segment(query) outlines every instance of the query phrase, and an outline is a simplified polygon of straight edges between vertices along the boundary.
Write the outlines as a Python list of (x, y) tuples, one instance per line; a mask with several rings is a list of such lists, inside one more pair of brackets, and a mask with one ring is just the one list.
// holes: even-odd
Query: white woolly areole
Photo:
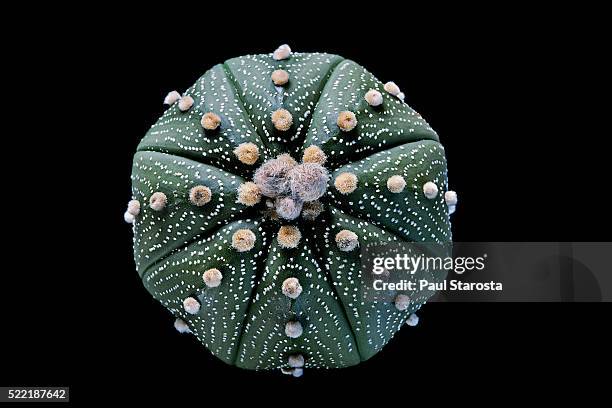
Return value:
[(250, 142), (245, 142), (247, 143), (242, 143), (235, 148), (233, 152), (240, 162), (248, 165), (252, 165), (258, 161), (259, 155), (259, 149), (255, 144)]
[(272, 82), (273, 80), (274, 85), (279, 86), (285, 85), (288, 81), (289, 79), (289, 75), (287, 71), (280, 69), (273, 71), (273, 72), (271, 76)]
[(278, 61), (279, 60), (283, 60), (289, 58), (291, 55), (291, 49), (288, 44), (283, 44), (276, 49), (273, 54), (273, 59)]
[(357, 125), (357, 119), (354, 113), (350, 111), (343, 111), (339, 113), (337, 120), (337, 124), (340, 129), (345, 132), (348, 132), (354, 129)]
[(178, 332), (182, 334), (186, 333), (190, 333), (191, 331), (187, 323), (183, 320), (179, 318), (177, 318), (174, 323), (174, 327)]
[(194, 205), (198, 206), (202, 206), (206, 204), (211, 201), (212, 197), (212, 192), (210, 188), (202, 185), (198, 185), (193, 187), (190, 191), (189, 196), (190, 202)]
[(221, 283), (223, 276), (221, 272), (217, 269), (215, 267), (204, 272), (203, 277), (204, 283), (205, 281), (206, 286), (211, 288), (218, 287)]
[(348, 252), (353, 250), (359, 245), (358, 236), (352, 231), (346, 229), (337, 233), (335, 237), (336, 244), (341, 251)]
[(124, 214), (124, 221), (131, 224), (132, 222), (133, 224), (135, 220), (135, 216), (128, 211), (127, 210)]
[(390, 177), (387, 181), (387, 189), (393, 193), (399, 193), (403, 191), (406, 185), (406, 181), (405, 180), (402, 176), (398, 175), (395, 175)]
[(187, 297), (183, 302), (183, 306), (185, 311), (190, 314), (197, 314), (200, 308), (200, 304), (195, 298), (191, 297)]
[(261, 198), (261, 190), (258, 185), (252, 182), (246, 182), (239, 185), (238, 189), (237, 200), (240, 203), (247, 206), (252, 206), (260, 202)]
[(262, 164), (256, 171), (253, 177), (253, 181), (259, 186), (263, 195), (272, 198), (286, 194), (289, 190), (289, 181), (287, 177), (288, 172), (294, 167), (294, 164), (290, 161), (286, 159), (281, 159), (279, 155), (279, 158), (269, 160)]
[(386, 83), (385, 82), (384, 87), (385, 91), (394, 96), (396, 96), (400, 94), (400, 88), (392, 81), (390, 81)]
[(277, 239), (279, 244), (282, 248), (296, 248), (298, 245), (302, 235), (300, 231), (296, 226), (290, 225), (285, 225), (280, 227), (277, 235)]
[(293, 123), (293, 118), (291, 114), (288, 110), (284, 109), (279, 109), (274, 111), (271, 116), (271, 120), (275, 128), (280, 131), (285, 131), (289, 130)]
[(397, 96), (397, 98), (401, 100), (403, 102), (405, 99), (405, 94), (402, 92), (400, 92)]
[(128, 212), (134, 216), (136, 216), (139, 214), (140, 210), (140, 202), (137, 200), (132, 200), (128, 202), (127, 211)]
[(292, 376), (296, 378), (298, 378), (302, 376), (303, 374), (303, 369), (301, 368), (294, 368), (292, 371)]
[(292, 299), (296, 299), (302, 292), (302, 288), (298, 279), (294, 277), (291, 277), (284, 280), (282, 284), (282, 293), (286, 296)]
[(232, 236), (232, 247), (239, 252), (245, 252), (251, 250), (254, 246), (256, 240), (256, 236), (251, 230), (247, 229), (238, 229)]
[(303, 333), (303, 328), (300, 322), (298, 321), (290, 321), (286, 323), (285, 328), (285, 333), (288, 337), (292, 338), (296, 338), (300, 337)]
[(313, 201), (318, 199), (324, 195), (326, 190), (329, 177), (327, 170), (321, 165), (314, 163), (303, 163), (296, 166), (290, 170), (288, 175), (290, 188), (294, 197), (298, 197), (302, 201)]
[(323, 204), (318, 201), (312, 201), (310, 202), (305, 202), (303, 206), (301, 216), (305, 219), (310, 221), (314, 220), (322, 213), (323, 209)]
[(365, 95), (364, 98), (369, 105), (374, 107), (379, 106), (383, 103), (383, 98), (382, 94), (378, 91), (374, 89), (370, 89)]
[(216, 114), (212, 112), (206, 112), (202, 117), (200, 123), (202, 127), (206, 130), (212, 131), (217, 129), (220, 126), (221, 122), (221, 118)]
[(455, 205), (452, 205), (448, 206), (448, 211), (449, 215), (451, 215), (456, 211), (456, 207)]
[(339, 175), (335, 178), (334, 185), (338, 191), (342, 194), (349, 194), (356, 190), (358, 184), (358, 180), (357, 176), (353, 173), (348, 172), (344, 172)]
[(181, 98), (181, 95), (176, 90), (172, 90), (174, 91), (169, 92), (164, 99), (164, 101), (163, 103), (167, 105), (171, 105), (173, 104)]
[(424, 194), (428, 199), (432, 199), (436, 197), (438, 193), (438, 188), (436, 184), (430, 181), (430, 182), (425, 183), (423, 186), (423, 190)]
[(404, 294), (398, 294), (395, 298), (394, 303), (397, 310), (402, 311), (406, 310), (410, 304), (410, 300), (408, 296)]
[(419, 317), (415, 314), (413, 312), (408, 318), (406, 322), (407, 325), (413, 327), (417, 325), (419, 321)]
[(303, 355), (299, 354), (293, 354), (288, 357), (288, 365), (293, 368), (300, 368), (304, 366), (305, 361)]
[(315, 145), (311, 145), (305, 149), (301, 160), (305, 163), (315, 163), (323, 166), (327, 159), (326, 155), (319, 147)]
[(458, 201), (456, 192), (451, 190), (445, 192), (444, 197), (445, 201), (448, 206), (454, 206), (456, 205)]
[(194, 100), (191, 96), (187, 95), (185, 95), (180, 98), (178, 102), (178, 106), (181, 111), (186, 111), (190, 109), (193, 105), (194, 104)]
[(282, 218), (289, 220), (295, 219), (299, 216), (301, 211), (303, 207), (303, 202), (289, 197), (278, 198), (275, 202), (275, 209), (277, 214)]
[(167, 202), (167, 198), (165, 194), (162, 192), (154, 192), (150, 198), (150, 208), (151, 208), (156, 211), (161, 211), (165, 207)]

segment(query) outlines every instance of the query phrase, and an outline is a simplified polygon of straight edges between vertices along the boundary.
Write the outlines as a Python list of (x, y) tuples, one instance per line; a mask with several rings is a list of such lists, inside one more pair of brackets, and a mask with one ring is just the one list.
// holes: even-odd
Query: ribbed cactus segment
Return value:
[[(134, 255), (137, 269), (147, 290), (176, 317), (175, 326), (180, 333), (193, 333), (202, 344), (224, 362), (248, 369), (279, 369), (298, 378), (305, 368), (336, 368), (354, 365), (375, 355), (407, 321), (415, 323), (418, 317), (410, 317), (433, 293), (427, 291), (390, 293), (389, 302), (364, 300), (360, 250), (369, 245), (382, 243), (425, 242), (447, 243), (451, 240), (449, 213), (455, 210), (458, 198), (448, 187), (444, 151), (434, 130), (403, 101), (404, 95), (396, 84), (385, 85), (358, 64), (331, 54), (292, 52), (289, 46), (281, 46), (274, 53), (239, 57), (213, 67), (184, 93), (170, 92), (164, 100), (170, 107), (142, 139), (133, 160), (131, 200), (123, 217), (134, 228)], [(445, 276), (421, 275), (438, 283)]]

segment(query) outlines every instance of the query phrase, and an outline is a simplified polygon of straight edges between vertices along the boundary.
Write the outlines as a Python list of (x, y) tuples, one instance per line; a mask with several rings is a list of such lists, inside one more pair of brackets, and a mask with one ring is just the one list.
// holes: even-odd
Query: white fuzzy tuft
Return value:
[(382, 94), (378, 91), (374, 89), (370, 89), (365, 95), (364, 98), (369, 105), (374, 107), (379, 106), (383, 103), (383, 98)]
[(205, 281), (206, 286), (211, 288), (218, 287), (221, 283), (223, 276), (221, 272), (217, 269), (215, 267), (204, 272), (203, 277), (204, 283)]
[(128, 212), (134, 216), (136, 216), (139, 214), (140, 210), (140, 202), (137, 200), (132, 200), (128, 202), (127, 211)]
[(247, 229), (238, 229), (232, 236), (232, 247), (239, 252), (245, 252), (250, 250), (253, 248), (256, 241), (256, 236), (251, 230)]
[(298, 198), (302, 201), (313, 201), (318, 199), (324, 195), (326, 190), (329, 177), (327, 170), (321, 165), (314, 163), (303, 163), (292, 168), (288, 174), (290, 187), (293, 196)]
[(126, 223), (134, 223), (135, 219), (134, 215), (132, 214), (128, 211), (127, 210), (124, 214), (124, 219)]
[(423, 190), (424, 194), (428, 199), (432, 199), (436, 197), (438, 193), (438, 188), (436, 184), (430, 181), (430, 182), (425, 183), (423, 186)]
[(419, 321), (419, 317), (415, 314), (413, 312), (408, 318), (406, 322), (407, 325), (413, 327), (417, 325)]
[(397, 310), (402, 311), (406, 310), (409, 306), (410, 302), (410, 300), (408, 296), (404, 294), (398, 294), (394, 300), (394, 304)]
[(290, 197), (285, 197), (279, 198), (275, 201), (275, 209), (277, 214), (282, 218), (289, 220), (295, 219), (299, 216), (302, 209), (303, 205), (302, 201), (296, 200)]
[(303, 333), (303, 328), (300, 322), (298, 321), (290, 321), (286, 323), (285, 328), (285, 333), (288, 337), (292, 338), (296, 338), (300, 337)]
[(187, 323), (183, 320), (179, 318), (177, 318), (174, 323), (174, 327), (178, 332), (182, 334), (187, 333), (191, 333), (191, 331)]
[(304, 366), (305, 361), (303, 355), (299, 354), (293, 354), (288, 357), (288, 365), (293, 368), (300, 368)]
[(163, 103), (167, 105), (171, 105), (173, 104), (181, 98), (181, 94), (174, 90), (170, 92), (169, 92), (164, 99), (164, 101)]
[(292, 371), (292, 373), (293, 377), (298, 378), (302, 376), (303, 374), (303, 369), (301, 368), (294, 368)]
[(298, 279), (293, 277), (291, 277), (284, 280), (282, 284), (282, 293), (286, 296), (292, 299), (296, 299), (302, 292), (302, 288)]
[(188, 110), (192, 107), (194, 103), (194, 99), (190, 96), (189, 95), (185, 95), (180, 98), (178, 102), (178, 106), (180, 110), (184, 112)]
[(398, 96), (401, 92), (399, 87), (394, 83), (394, 82), (390, 81), (386, 83), (385, 82), (384, 87), (385, 91), (394, 96)]
[(456, 192), (451, 190), (445, 192), (444, 197), (445, 201), (448, 206), (454, 206), (456, 205), (458, 201)]
[(348, 132), (354, 129), (357, 125), (357, 119), (354, 113), (350, 111), (343, 111), (338, 114), (337, 120), (337, 124), (340, 129), (345, 132)]
[(190, 314), (197, 314), (200, 308), (200, 304), (195, 298), (191, 297), (187, 297), (183, 302), (183, 306), (185, 311)]
[(283, 60), (289, 58), (291, 55), (291, 49), (287, 44), (283, 44), (276, 49), (273, 54), (273, 59), (278, 61), (279, 60)]
[(406, 185), (406, 181), (405, 180), (402, 176), (398, 175), (395, 175), (390, 177), (387, 181), (387, 187), (390, 192), (395, 193), (399, 193), (403, 191)]
[(358, 236), (352, 231), (344, 229), (337, 233), (335, 237), (336, 244), (341, 251), (345, 252), (349, 252), (353, 250), (359, 246)]
[(405, 99), (405, 94), (402, 92), (400, 92), (397, 96), (397, 98), (401, 100), (403, 103)]
[(154, 210), (155, 211), (160, 211), (164, 209), (167, 203), (167, 196), (162, 192), (154, 192), (150, 198), (150, 208)]
[(455, 205), (452, 205), (448, 206), (448, 211), (449, 215), (451, 215), (456, 211), (456, 207)]

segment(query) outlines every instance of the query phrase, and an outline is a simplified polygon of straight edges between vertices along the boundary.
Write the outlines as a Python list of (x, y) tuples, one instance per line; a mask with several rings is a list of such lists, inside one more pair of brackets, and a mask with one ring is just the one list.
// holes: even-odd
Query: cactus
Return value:
[(398, 86), (392, 82), (384, 84), (355, 62), (324, 53), (292, 53), (288, 46), (280, 46), (274, 53), (234, 58), (213, 67), (182, 95), (171, 91), (163, 102), (171, 105), (140, 142), (133, 160), (132, 197), (124, 218), (133, 225), (135, 266), (147, 290), (176, 317), (175, 326), (180, 333), (192, 333), (205, 347), (224, 362), (248, 369), (281, 369), (284, 373), (301, 376), (304, 368), (336, 368), (354, 365), (375, 355), (404, 324), (416, 325), (416, 312), (427, 299), (428, 294), (411, 299), (401, 292), (391, 303), (366, 302), (360, 298), (360, 245), (378, 242), (447, 242), (451, 240), (449, 214), (456, 206), (456, 194), (448, 189), (444, 152), (437, 135), (420, 115), (407, 105)]

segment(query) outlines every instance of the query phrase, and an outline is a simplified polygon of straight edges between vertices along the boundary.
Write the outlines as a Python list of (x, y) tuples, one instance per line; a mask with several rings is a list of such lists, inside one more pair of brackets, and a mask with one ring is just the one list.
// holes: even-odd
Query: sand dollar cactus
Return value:
[(366, 302), (360, 295), (362, 287), (360, 264), (361, 248), (371, 243), (404, 242), (449, 242), (451, 238), (449, 215), (457, 205), (457, 194), (448, 189), (445, 156), (437, 135), (419, 114), (404, 103), (400, 87), (390, 80), (384, 84), (357, 63), (335, 55), (320, 53), (296, 53), (285, 44), (269, 54), (238, 57), (213, 67), (184, 92), (171, 91), (163, 101), (170, 106), (140, 142), (133, 160), (132, 195), (123, 218), (134, 226), (134, 261), (145, 288), (174, 315), (177, 331), (192, 335), (223, 362), (247, 369), (279, 369), (298, 378), (307, 368), (339, 368), (354, 365), (375, 355), (403, 325), (415, 325), (419, 318), (415, 314), (430, 294), (412, 297), (400, 292), (389, 302)]

